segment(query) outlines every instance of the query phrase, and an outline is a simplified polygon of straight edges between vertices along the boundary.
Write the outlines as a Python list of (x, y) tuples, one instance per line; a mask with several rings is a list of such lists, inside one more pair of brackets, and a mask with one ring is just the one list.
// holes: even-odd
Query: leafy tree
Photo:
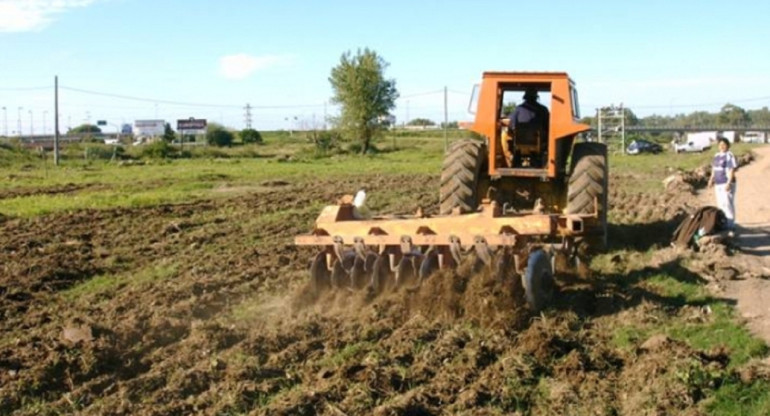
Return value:
[(718, 120), (720, 124), (732, 126), (739, 126), (748, 125), (750, 120), (747, 112), (742, 108), (733, 104), (727, 103), (722, 107), (720, 112), (718, 116)]
[(686, 115), (684, 115), (684, 126), (713, 126), (719, 124), (717, 120), (717, 115), (710, 113), (706, 111), (696, 111)]
[(748, 112), (751, 122), (751, 124), (755, 125), (764, 126), (770, 126), (770, 112), (766, 106), (761, 109), (757, 110), (749, 110)]
[(368, 153), (371, 141), (386, 128), (378, 121), (381, 116), (387, 116), (395, 106), (395, 101), (398, 97), (394, 79), (388, 80), (384, 78), (384, 70), (389, 66), (387, 62), (372, 50), (365, 48), (362, 52), (360, 48), (354, 56), (349, 50), (341, 56), (340, 63), (332, 69), (329, 79), (334, 93), (331, 101), (341, 105), (341, 113), (339, 118), (335, 121), (339, 129), (347, 138), (360, 141), (362, 154)]
[(70, 129), (68, 133), (75, 134), (96, 133), (100, 133), (102, 132), (100, 128), (98, 126), (90, 124), (82, 124), (80, 125), (75, 127), (71, 129)]
[(639, 124), (639, 119), (635, 114), (630, 108), (624, 108), (625, 124), (625, 125), (630, 126), (635, 126)]
[(250, 143), (262, 143), (263, 141), (261, 134), (255, 129), (248, 128), (242, 130), (239, 134), (242, 142), (245, 144)]
[(162, 137), (164, 141), (169, 142), (173, 142), (176, 138), (176, 134), (169, 123), (165, 123), (164, 129), (164, 133)]
[(516, 107), (516, 103), (514, 102), (508, 102), (503, 105), (501, 112), (503, 117), (508, 117), (514, 111)]
[(222, 126), (216, 123), (209, 123), (206, 128), (206, 132), (205, 136), (208, 144), (218, 146), (231, 146), (234, 139), (233, 133), (229, 131)]
[(423, 118), (417, 118), (408, 122), (407, 125), (414, 126), (431, 126), (436, 125), (434, 124), (436, 123), (431, 120)]

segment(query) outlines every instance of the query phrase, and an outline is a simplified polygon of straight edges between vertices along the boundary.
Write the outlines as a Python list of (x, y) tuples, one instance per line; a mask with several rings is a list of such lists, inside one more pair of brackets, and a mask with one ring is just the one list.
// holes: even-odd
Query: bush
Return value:
[(328, 152), (334, 149), (338, 148), (338, 143), (342, 140), (340, 135), (337, 131), (332, 130), (328, 131), (313, 131), (308, 137), (309, 140), (313, 142), (317, 150), (321, 152)]
[(240, 136), (242, 143), (246, 144), (253, 143), (264, 143), (261, 134), (257, 130), (248, 128), (250, 129), (245, 129), (240, 132)]
[(170, 144), (163, 140), (159, 140), (149, 144), (142, 147), (141, 154), (141, 158), (163, 159), (172, 157), (176, 154), (176, 149)]
[(207, 126), (206, 135), (206, 139), (208, 144), (218, 146), (231, 146), (234, 139), (234, 134), (227, 130), (223, 126), (213, 123), (212, 123)]

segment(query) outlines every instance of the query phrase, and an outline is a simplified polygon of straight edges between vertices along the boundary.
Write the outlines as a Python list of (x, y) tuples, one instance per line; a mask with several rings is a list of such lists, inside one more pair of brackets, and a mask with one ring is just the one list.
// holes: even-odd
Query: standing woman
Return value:
[(711, 175), (708, 184), (709, 188), (714, 185), (717, 205), (724, 213), (727, 219), (728, 225), (728, 229), (731, 234), (734, 232), (735, 220), (734, 197), (736, 189), (735, 171), (737, 167), (736, 160), (732, 152), (729, 151), (730, 143), (725, 137), (719, 137), (718, 142), (719, 152), (713, 157)]

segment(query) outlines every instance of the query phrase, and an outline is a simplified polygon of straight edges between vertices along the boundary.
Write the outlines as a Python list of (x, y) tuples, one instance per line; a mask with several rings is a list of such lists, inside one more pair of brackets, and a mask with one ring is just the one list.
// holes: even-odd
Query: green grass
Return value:
[(84, 299), (92, 299), (94, 296), (114, 291), (119, 288), (130, 287), (134, 287), (149, 283), (153, 283), (168, 279), (176, 275), (178, 267), (173, 263), (163, 263), (149, 266), (143, 269), (138, 270), (115, 275), (108, 274), (96, 276), (67, 290), (62, 292), (62, 296), (69, 301), (81, 301)]
[(612, 344), (616, 347), (625, 350), (633, 350), (653, 335), (662, 333), (673, 339), (685, 342), (695, 349), (706, 351), (716, 348), (726, 348), (730, 361), (725, 372), (711, 374), (697, 363), (693, 364), (692, 371), (679, 375), (688, 379), (681, 382), (697, 384), (702, 382), (704, 377), (722, 381), (703, 404), (708, 414), (717, 415), (770, 415), (770, 382), (765, 380), (756, 381), (750, 384), (743, 383), (733, 372), (753, 358), (765, 357), (768, 353), (768, 347), (763, 341), (753, 337), (745, 327), (738, 323), (733, 308), (724, 301), (711, 297), (703, 286), (697, 283), (684, 282), (666, 274), (657, 274), (643, 280), (639, 285), (660, 296), (673, 306), (691, 306), (682, 310), (685, 315), (694, 310), (700, 310), (703, 315), (702, 319), (689, 319), (679, 314), (655, 315), (655, 319), (615, 328), (612, 335)]
[(338, 367), (348, 362), (353, 358), (364, 355), (374, 347), (373, 343), (366, 341), (350, 344), (349, 344), (332, 355), (324, 358), (320, 361), (320, 365), (323, 366)]
[(276, 159), (183, 159), (162, 161), (140, 166), (123, 166), (106, 162), (97, 162), (86, 165), (68, 163), (56, 169), (38, 164), (19, 172), (20, 165), (0, 169), (0, 177), (9, 177), (13, 179), (0, 182), (0, 192), (18, 189), (49, 189), (71, 184), (85, 187), (77, 191), (64, 194), (40, 194), (0, 199), (0, 213), (8, 216), (27, 217), (84, 209), (102, 209), (143, 206), (217, 198), (223, 196), (219, 188), (256, 186), (265, 181), (278, 179), (291, 182), (308, 182), (320, 177), (330, 180), (347, 179), (354, 175), (411, 173), (416, 174), (439, 174), (443, 145), (439, 143), (417, 148), (366, 156), (340, 155), (319, 159), (294, 159), (287, 161)]
[(735, 380), (731, 380), (716, 391), (714, 397), (708, 400), (705, 406), (708, 414), (716, 416), (764, 416), (770, 414), (770, 382), (763, 380), (755, 381), (747, 385)]
[(751, 336), (747, 329), (737, 322), (733, 309), (725, 302), (711, 297), (703, 286), (697, 283), (684, 282), (665, 274), (655, 274), (640, 283), (644, 288), (663, 297), (672, 306), (689, 306), (700, 309), (704, 315), (703, 322), (689, 321), (678, 316), (670, 316), (664, 322), (642, 323), (616, 328), (613, 334), (613, 345), (624, 349), (633, 348), (655, 333), (664, 333), (674, 339), (682, 340), (695, 348), (705, 350), (717, 347), (728, 347), (731, 358), (730, 367), (734, 368), (747, 362), (751, 358), (765, 356), (768, 352), (768, 347), (764, 342)]

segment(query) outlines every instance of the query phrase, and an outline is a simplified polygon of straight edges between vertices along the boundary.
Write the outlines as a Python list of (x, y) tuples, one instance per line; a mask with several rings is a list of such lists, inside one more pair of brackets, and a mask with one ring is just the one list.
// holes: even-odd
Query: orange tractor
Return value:
[[(410, 282), (420, 283), (441, 268), (456, 267), (469, 255), (501, 277), (514, 273), (516, 285), (520, 280), (528, 304), (536, 311), (548, 305), (554, 289), (554, 259), (558, 254), (579, 260), (590, 249), (606, 244), (608, 169), (606, 145), (600, 143), (579, 141), (578, 136), (591, 128), (580, 123), (575, 85), (565, 72), (485, 72), (480, 87), (475, 88), (472, 102), (476, 116), (471, 130), (482, 136), (484, 140), (463, 140), (453, 143), (445, 155), (441, 175), (439, 216), (426, 215), (420, 210), (412, 216), (369, 217), (360, 215), (352, 198), (323, 209), (311, 234), (294, 238), (297, 245), (321, 246), (321, 251), (313, 259), (310, 270), (312, 285), (318, 292), (330, 287), (368, 288), (375, 294), (390, 286), (400, 286)], [(547, 109), (543, 120), (535, 126), (522, 120), (510, 124), (506, 108), (522, 94), (539, 96)]]

